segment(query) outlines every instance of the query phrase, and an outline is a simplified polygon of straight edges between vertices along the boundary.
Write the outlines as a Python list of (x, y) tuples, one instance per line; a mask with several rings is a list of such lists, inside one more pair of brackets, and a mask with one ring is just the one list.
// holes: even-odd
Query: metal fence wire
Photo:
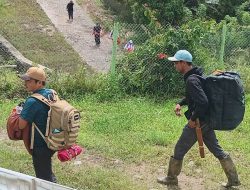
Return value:
[[(157, 28), (149, 28), (141, 25), (122, 23), (116, 23), (117, 27), (113, 28), (117, 30), (117, 36), (113, 36), (118, 42), (113, 44), (117, 46), (115, 56), (112, 60), (112, 64), (113, 72), (122, 73), (123, 78), (122, 82), (124, 86), (130, 86), (129, 91), (136, 91), (140, 90), (144, 93), (148, 91), (156, 91), (160, 90), (167, 93), (175, 93), (184, 88), (182, 86), (178, 91), (178, 83), (173, 82), (183, 78), (177, 73), (173, 75), (173, 64), (169, 63), (166, 58), (169, 56), (173, 56), (178, 49), (186, 49), (190, 48), (194, 58), (194, 63), (204, 67), (208, 74), (217, 69), (235, 71), (243, 75), (243, 80), (249, 78), (245, 71), (250, 63), (249, 61), (250, 47), (250, 26), (241, 26), (237, 27), (225, 24), (218, 31), (199, 36), (197, 42), (192, 46), (187, 45), (181, 38), (177, 44), (171, 37), (165, 40), (172, 40), (171, 46), (164, 44), (164, 33), (172, 34), (168, 26)], [(133, 48), (127, 48), (129, 43)]]
[[(221, 61), (226, 64), (225, 67), (226, 69), (230, 69), (236, 59), (242, 60), (242, 57), (249, 58), (250, 46), (250, 26), (238, 26), (238, 27), (227, 25), (225, 24), (222, 30), (214, 34), (204, 36), (199, 42), (201, 46), (209, 50), (210, 54), (213, 55), (218, 62)], [(125, 45), (131, 40), (132, 40), (134, 48), (135, 53), (142, 46), (148, 43), (150, 39), (156, 35), (160, 35), (167, 31), (168, 27), (166, 26), (154, 31), (154, 32), (143, 25), (131, 24), (123, 23), (119, 23), (118, 32), (118, 42), (117, 40), (118, 48), (118, 56), (122, 54), (126, 56), (128, 51), (125, 49)], [(167, 49), (161, 49), (165, 47), (160, 47), (161, 44), (159, 44), (159, 48), (153, 52), (165, 53), (161, 51), (167, 51)], [(148, 57), (155, 55), (144, 55), (145, 59)], [(246, 63), (250, 64), (249, 60), (245, 59)], [(157, 61), (157, 59), (154, 60)]]
[[(167, 56), (173, 56), (176, 50), (189, 48), (188, 44), (183, 43), (181, 38), (178, 43), (174, 41), (167, 43), (172, 45), (166, 47), (164, 35), (168, 32), (168, 34), (173, 34), (169, 26), (160, 27), (154, 26), (149, 27), (142, 25), (123, 23), (115, 23), (111, 38), (117, 43), (113, 43), (111, 66), (111, 74), (122, 72), (121, 75), (128, 75), (124, 77), (124, 85), (130, 85), (127, 83), (131, 82), (134, 89), (139, 88), (143, 91), (152, 90), (162, 90), (163, 86), (167, 86), (171, 90), (173, 87), (172, 81), (177, 80), (182, 78), (181, 75), (175, 74), (173, 65), (166, 60)], [(238, 26), (236, 27), (228, 24), (224, 24), (223, 28), (212, 34), (209, 33), (199, 38), (199, 39), (191, 49), (196, 51), (193, 53), (195, 62), (200, 63), (204, 60), (210, 60), (203, 66), (206, 68), (217, 69), (236, 70), (243, 73), (243, 81), (249, 78), (245, 71), (249, 69), (250, 61), (250, 26)], [(16, 56), (12, 54), (0, 42), (0, 68), (12, 67), (17, 69), (19, 73), (24, 73), (29, 66), (26, 61), (22, 61)], [(171, 35), (167, 40), (172, 40)], [(197, 53), (200, 57), (201, 58), (196, 58)], [(147, 86), (147, 82), (151, 84), (151, 86)], [(200, 49), (197, 48), (199, 45)]]

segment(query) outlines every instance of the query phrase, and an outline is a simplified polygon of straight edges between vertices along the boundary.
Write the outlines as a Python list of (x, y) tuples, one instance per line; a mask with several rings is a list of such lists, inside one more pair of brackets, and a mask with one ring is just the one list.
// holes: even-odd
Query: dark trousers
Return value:
[(73, 21), (73, 11), (68, 11), (69, 20), (72, 19)]
[(96, 45), (99, 45), (100, 43), (100, 35), (97, 35), (96, 33), (95, 38)]
[(34, 147), (32, 155), (34, 169), (35, 171), (36, 177), (41, 179), (53, 182), (56, 182), (56, 180), (55, 176), (52, 171), (52, 162), (51, 158), (55, 152), (51, 150), (46, 147)]
[[(183, 129), (183, 131), (175, 147), (174, 154), (174, 158), (178, 160), (182, 160), (187, 152), (191, 149), (191, 147), (195, 144), (197, 140), (196, 129), (194, 128), (190, 128), (186, 125)], [(202, 134), (204, 143), (211, 153), (213, 153), (214, 156), (220, 160), (227, 157), (228, 155), (229, 154), (225, 153), (219, 144), (215, 134), (214, 130), (209, 127), (209, 125), (205, 124), (202, 127)]]

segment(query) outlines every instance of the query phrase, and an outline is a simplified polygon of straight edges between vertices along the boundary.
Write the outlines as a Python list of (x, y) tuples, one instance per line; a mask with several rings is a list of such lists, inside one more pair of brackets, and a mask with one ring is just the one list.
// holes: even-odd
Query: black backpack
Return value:
[(215, 130), (232, 130), (236, 128), (242, 121), (244, 117), (245, 109), (245, 98), (243, 85), (239, 74), (235, 72), (222, 72), (215, 75), (210, 75), (206, 77), (197, 76), (201, 79), (205, 89), (204, 90), (208, 98), (209, 102), (209, 114), (207, 119), (211, 127)]

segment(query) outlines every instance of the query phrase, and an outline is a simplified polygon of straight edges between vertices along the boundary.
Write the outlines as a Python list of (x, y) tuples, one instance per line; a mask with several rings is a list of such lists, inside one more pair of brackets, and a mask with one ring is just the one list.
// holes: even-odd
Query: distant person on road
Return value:
[[(47, 144), (40, 134), (39, 134), (38, 130), (34, 129), (35, 130), (30, 137), (31, 146), (33, 143), (32, 154), (33, 166), (35, 171), (36, 177), (45, 180), (50, 181), (56, 183), (56, 178), (52, 170), (52, 161), (51, 159), (55, 152), (48, 148)], [(40, 131), (45, 136), (48, 113), (50, 108), (42, 102), (33, 97), (28, 97), (25, 102), (22, 110), (20, 114), (19, 123), (19, 128), (22, 129), (28, 127), (32, 128), (31, 125), (36, 125)], [(49, 89), (45, 89), (46, 79), (46, 75), (43, 69), (38, 67), (30, 67), (25, 74), (20, 76), (20, 77), (24, 82), (25, 87), (28, 92), (34, 93), (38, 93), (42, 95), (49, 100), (49, 97), (53, 96), (53, 92)]]
[(72, 0), (67, 4), (67, 9), (69, 18), (69, 22), (73, 22), (73, 8), (74, 4)]
[(134, 45), (132, 40), (130, 40), (125, 44), (124, 49), (127, 50), (129, 52), (133, 52), (134, 50)]
[(101, 42), (100, 41), (100, 37), (102, 29), (99, 23), (98, 24), (97, 22), (95, 27), (94, 25), (93, 31), (92, 35), (93, 34), (95, 38), (95, 42), (97, 46), (99, 46)]

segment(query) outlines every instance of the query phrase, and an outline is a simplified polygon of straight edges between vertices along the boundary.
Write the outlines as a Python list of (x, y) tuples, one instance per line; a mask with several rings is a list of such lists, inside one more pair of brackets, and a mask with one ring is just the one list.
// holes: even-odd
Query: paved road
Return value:
[(79, 5), (74, 2), (74, 21), (71, 23), (68, 22), (68, 16), (66, 8), (67, 4), (70, 0), (37, 0), (41, 7), (55, 26), (64, 36), (67, 41), (79, 54), (85, 62), (95, 70), (99, 72), (108, 72), (110, 66), (110, 62), (112, 51), (112, 41), (105, 36), (101, 37), (101, 43), (100, 47), (96, 47), (94, 40), (94, 36), (92, 34), (92, 30), (95, 23), (91, 20), (89, 16)]

